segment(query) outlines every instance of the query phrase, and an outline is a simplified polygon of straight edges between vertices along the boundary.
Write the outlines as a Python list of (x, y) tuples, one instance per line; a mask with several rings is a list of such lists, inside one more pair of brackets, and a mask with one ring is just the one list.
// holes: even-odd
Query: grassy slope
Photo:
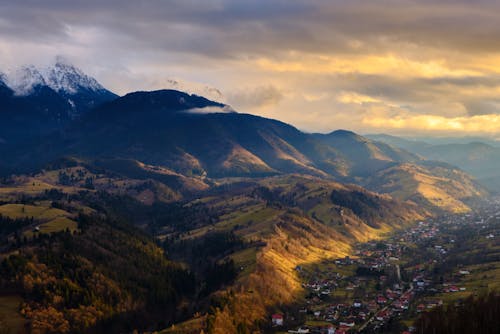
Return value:
[(387, 193), (394, 197), (404, 201), (410, 201), (430, 210), (437, 208), (447, 212), (460, 213), (471, 211), (466, 200), (480, 197), (486, 194), (484, 190), (476, 184), (464, 173), (458, 170), (451, 170), (437, 166), (425, 167), (408, 164), (403, 164), (378, 172), (375, 176), (368, 179), (365, 185), (369, 188), (383, 193)]
[[(127, 195), (132, 197), (145, 204), (150, 205), (156, 201), (165, 202), (177, 201), (182, 199), (181, 191), (177, 191), (159, 181), (155, 180), (155, 176), (161, 177), (165, 175), (170, 176), (169, 171), (165, 171), (161, 168), (153, 170), (153, 167), (134, 161), (128, 163), (133, 166), (128, 172), (132, 176), (111, 171), (97, 169), (93, 170), (83, 166), (59, 168), (54, 170), (43, 171), (33, 176), (14, 176), (5, 184), (0, 184), (0, 200), (7, 201), (12, 201), (22, 194), (28, 196), (40, 196), (49, 191), (58, 191), (69, 195), (84, 191), (105, 191), (112, 194)], [(204, 190), (208, 185), (197, 179), (178, 176), (182, 183), (182, 191)], [(62, 183), (60, 177), (61, 172), (73, 178), (68, 182)], [(88, 178), (92, 179), (93, 189), (86, 188), (85, 183)]]

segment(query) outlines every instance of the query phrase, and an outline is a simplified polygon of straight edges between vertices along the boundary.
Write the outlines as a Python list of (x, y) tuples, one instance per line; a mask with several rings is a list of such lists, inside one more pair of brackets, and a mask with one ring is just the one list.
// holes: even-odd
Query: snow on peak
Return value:
[(5, 81), (6, 85), (10, 87), (14, 91), (16, 95), (28, 95), (32, 93), (36, 87), (41, 86), (45, 86), (46, 82), (43, 76), (39, 70), (35, 66), (29, 65), (31, 66), (24, 66), (16, 70), (10, 70), (5, 77)]
[(58, 58), (58, 60), (54, 66), (46, 70), (46, 77), (48, 86), (55, 90), (55, 91), (70, 94), (74, 94), (83, 89), (87, 89), (93, 91), (100, 91), (104, 89), (95, 79), (86, 75), (79, 69), (63, 61)]
[(48, 86), (57, 92), (72, 95), (77, 93), (81, 90), (100, 91), (105, 90), (95, 79), (83, 73), (82, 71), (58, 57), (56, 63), (52, 66), (41, 70), (32, 65), (22, 67), (16, 70), (10, 70), (3, 77), (0, 72), (0, 83), (3, 82), (14, 91), (16, 95), (23, 96), (31, 94), (37, 86)]

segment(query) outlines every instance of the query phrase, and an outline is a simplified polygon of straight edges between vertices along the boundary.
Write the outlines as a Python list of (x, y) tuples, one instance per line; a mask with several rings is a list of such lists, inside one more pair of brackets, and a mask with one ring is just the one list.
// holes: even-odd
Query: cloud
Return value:
[(245, 110), (252, 109), (256, 109), (264, 107), (273, 106), (277, 105), (284, 97), (283, 91), (272, 85), (268, 85), (266, 86), (259, 86), (251, 88), (243, 89), (238, 89), (227, 93), (228, 100), (229, 104), (233, 105), (235, 108)]
[(360, 104), (360, 105), (368, 103), (381, 103), (382, 101), (376, 98), (366, 95), (359, 94), (355, 92), (346, 92), (344, 91), (339, 94), (337, 98), (338, 101), (345, 104)]
[(231, 113), (235, 112), (231, 107), (227, 106), (223, 107), (210, 107), (198, 108), (194, 108), (187, 110), (185, 111), (189, 113), (200, 114), (221, 113)]
[[(94, 0), (0, 1), (0, 71), (20, 63), (47, 63), (57, 54), (62, 54), (115, 92), (122, 94), (135, 90), (158, 89), (168, 84), (167, 78), (176, 78), (177, 82), (204, 83), (198, 87), (216, 87), (237, 110), (280, 119), (310, 131), (330, 131), (337, 128), (348, 128), (357, 131), (454, 131), (458, 133), (482, 130), (480, 126), (466, 125), (491, 121), (498, 112), (500, 91), (500, 5), (499, 1), (397, 0), (362, 1), (324, 0), (172, 0), (168, 1)], [(494, 131), (494, 121), (484, 127)], [(387, 124), (381, 120), (385, 117), (393, 117)]]
[(459, 132), (463, 134), (482, 134), (493, 135), (497, 133), (500, 126), (500, 115), (496, 114), (488, 114), (465, 117), (447, 117), (432, 115), (412, 115), (404, 113), (395, 117), (386, 117), (368, 116), (363, 119), (363, 124), (388, 131), (411, 131), (415, 133), (427, 134), (431, 133), (438, 134), (450, 134)]

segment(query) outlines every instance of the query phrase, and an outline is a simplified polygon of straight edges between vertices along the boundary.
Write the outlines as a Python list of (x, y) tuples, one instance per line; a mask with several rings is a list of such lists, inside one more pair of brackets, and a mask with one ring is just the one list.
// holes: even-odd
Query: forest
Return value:
[(448, 307), (438, 307), (429, 312), (423, 314), (418, 320), (416, 324), (416, 333), (450, 334), (453, 333), (470, 333), (495, 334), (500, 326), (500, 295), (496, 292), (492, 292), (478, 297), (470, 296), (461, 303), (449, 305)]

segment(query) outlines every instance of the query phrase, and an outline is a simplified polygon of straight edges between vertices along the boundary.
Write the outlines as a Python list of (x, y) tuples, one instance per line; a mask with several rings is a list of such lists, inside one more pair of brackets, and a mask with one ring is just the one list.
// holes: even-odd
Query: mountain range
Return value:
[(119, 166), (112, 160), (131, 161), (127, 166), (152, 166), (162, 170), (155, 174), (168, 174), (173, 178), (197, 178), (197, 183), (224, 177), (259, 177), (293, 173), (306, 174), (364, 186), (371, 190), (390, 194), (404, 201), (410, 201), (426, 207), (466, 210), (467, 206), (464, 201), (485, 194), (484, 190), (466, 175), (451, 165), (433, 162), (407, 150), (379, 141), (370, 139), (345, 130), (339, 130), (326, 134), (308, 134), (282, 122), (257, 116), (235, 112), (230, 106), (195, 95), (173, 90), (163, 90), (148, 92), (135, 92), (119, 97), (104, 88), (95, 80), (73, 66), (58, 61), (52, 68), (42, 71), (32, 66), (21, 68), (16, 78), (6, 78), (0, 87), (1, 153), (9, 158), (0, 164), (0, 171), (31, 171), (39, 169), (63, 157), (74, 157), (103, 166)]
[(495, 193), (500, 186), (500, 154), (500, 149), (494, 141), (483, 138), (470, 138), (466, 140), (457, 141), (452, 139), (430, 140), (422, 139), (418, 140), (414, 140), (393, 136), (379, 134), (366, 136), (377, 141), (384, 142), (395, 147), (413, 152), (426, 159), (437, 160), (443, 161), (458, 167), (464, 171), (470, 174), (480, 183), (491, 191)]

